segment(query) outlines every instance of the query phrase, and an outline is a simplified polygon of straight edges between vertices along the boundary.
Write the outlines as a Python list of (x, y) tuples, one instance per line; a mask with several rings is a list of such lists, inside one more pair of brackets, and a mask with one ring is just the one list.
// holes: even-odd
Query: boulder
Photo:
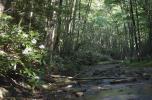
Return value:
[(4, 89), (6, 88), (0, 87), (0, 99), (4, 99), (4, 97), (8, 95), (9, 91), (8, 93), (8, 90)]

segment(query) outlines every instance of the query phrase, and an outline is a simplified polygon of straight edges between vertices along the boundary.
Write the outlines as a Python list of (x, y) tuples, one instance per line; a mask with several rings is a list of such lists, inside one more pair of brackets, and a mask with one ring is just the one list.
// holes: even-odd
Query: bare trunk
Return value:
[(5, 8), (5, 4), (4, 0), (0, 0), (0, 14), (2, 14)]
[(133, 2), (134, 1), (130, 0), (130, 12), (132, 23), (132, 28), (134, 36), (135, 44), (136, 51), (135, 54), (138, 58), (139, 55), (139, 51), (138, 40), (137, 35), (136, 24), (134, 15)]

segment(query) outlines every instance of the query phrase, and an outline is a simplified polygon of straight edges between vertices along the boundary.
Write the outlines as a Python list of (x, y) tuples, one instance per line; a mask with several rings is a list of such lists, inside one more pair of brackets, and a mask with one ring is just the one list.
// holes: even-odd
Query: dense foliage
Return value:
[(135, 59), (139, 61), (148, 57), (152, 58), (151, 57), (152, 43), (152, 5), (151, 0), (0, 0), (0, 73), (7, 74), (11, 69), (25, 76), (32, 77), (33, 81), (40, 76), (42, 77), (48, 74), (56, 73), (65, 74), (70, 74), (81, 69), (80, 65), (88, 65), (96, 63), (100, 61), (105, 61), (115, 59)]

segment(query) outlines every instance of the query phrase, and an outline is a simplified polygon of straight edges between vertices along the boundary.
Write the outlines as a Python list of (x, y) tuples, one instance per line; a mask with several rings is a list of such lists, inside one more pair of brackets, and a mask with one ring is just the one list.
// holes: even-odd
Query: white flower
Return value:
[(38, 80), (41, 78), (38, 76), (33, 77)]
[(33, 15), (33, 12), (30, 12), (30, 17), (34, 16)]
[(19, 28), (18, 33), (21, 33), (23, 31), (20, 29)]
[(17, 65), (15, 64), (17, 63), (13, 63), (10, 65), (12, 65), (14, 70), (16, 70)]
[(37, 40), (36, 39), (32, 39), (31, 43), (32, 42), (34, 44), (38, 43), (37, 42)]
[(44, 45), (40, 45), (39, 47), (40, 49), (44, 49), (46, 47)]
[(26, 38), (29, 36), (27, 34), (23, 34), (23, 37)]
[(32, 52), (32, 48), (27, 48), (21, 52), (26, 55), (26, 54), (30, 54)]
[(0, 36), (5, 37), (6, 35), (6, 33), (1, 33)]
[(5, 52), (0, 50), (0, 54), (2, 55), (7, 54)]

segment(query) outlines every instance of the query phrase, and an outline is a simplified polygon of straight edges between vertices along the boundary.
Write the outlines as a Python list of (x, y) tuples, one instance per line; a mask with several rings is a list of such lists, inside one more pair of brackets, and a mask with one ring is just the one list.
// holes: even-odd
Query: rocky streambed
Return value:
[(123, 65), (119, 64), (98, 64), (100, 65), (93, 66), (88, 70), (80, 75), (78, 79), (78, 83), (69, 85), (60, 90), (60, 89), (54, 94), (48, 95), (50, 96), (49, 99), (52, 100), (152, 100), (152, 68), (133, 68), (127, 67)]
[[(86, 71), (84, 71), (77, 76), (78, 77), (74, 79), (75, 82), (62, 86), (52, 91), (46, 90), (48, 91), (43, 91), (35, 93), (35, 95), (28, 97), (30, 98), (20, 97), (15, 97), (14, 96), (15, 100), (34, 100), (32, 99), (41, 100), (152, 100), (152, 68), (149, 67), (145, 68), (130, 68), (118, 63), (115, 64), (99, 64), (94, 66), (90, 66)], [(6, 99), (12, 100), (13, 97), (9, 97)]]

